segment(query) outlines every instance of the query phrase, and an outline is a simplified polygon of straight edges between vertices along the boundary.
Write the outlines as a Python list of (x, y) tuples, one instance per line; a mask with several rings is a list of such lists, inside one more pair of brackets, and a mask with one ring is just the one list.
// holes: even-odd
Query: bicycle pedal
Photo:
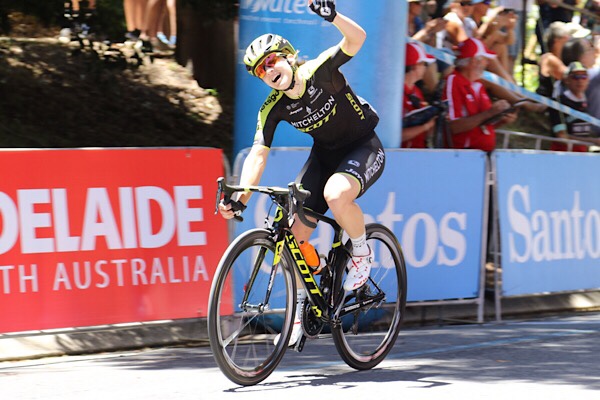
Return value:
[(306, 336), (304, 335), (302, 335), (302, 336), (295, 346), (294, 345), (294, 350), (298, 352), (302, 352), (306, 340)]

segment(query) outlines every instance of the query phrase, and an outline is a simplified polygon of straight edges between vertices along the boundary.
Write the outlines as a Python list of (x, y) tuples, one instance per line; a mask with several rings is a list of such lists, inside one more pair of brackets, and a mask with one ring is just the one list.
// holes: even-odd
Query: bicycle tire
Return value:
[[(215, 274), (210, 291), (208, 317), (208, 332), (210, 344), (215, 360), (224, 375), (235, 383), (244, 386), (255, 385), (269, 376), (280, 362), (286, 350), (291, 331), (296, 304), (295, 283), (293, 275), (291, 254), (284, 248), (281, 254), (281, 260), (278, 264), (269, 301), (265, 300), (276, 245), (270, 232), (264, 229), (253, 229), (243, 234), (233, 241), (223, 255)], [(248, 299), (247, 303), (254, 305), (243, 311), (241, 301), (245, 295)], [(250, 283), (251, 271), (256, 271), (256, 277)], [(274, 343), (275, 336), (279, 333), (283, 339)]]
[[(357, 303), (357, 296), (369, 290), (372, 295), (379, 293), (375, 284), (381, 288), (386, 295), (385, 302), (373, 305), (373, 307), (359, 310), (342, 317), (340, 323), (333, 326), (332, 333), (334, 343), (341, 358), (351, 367), (358, 370), (371, 369), (380, 363), (392, 349), (400, 330), (405, 311), (407, 287), (406, 268), (401, 247), (392, 231), (380, 224), (374, 223), (366, 225), (367, 240), (374, 255), (374, 261), (369, 280), (363, 287), (357, 291), (352, 292), (352, 296), (346, 296), (345, 307)], [(335, 286), (336, 293), (344, 292), (342, 286), (345, 276), (346, 263), (336, 266), (338, 270)]]

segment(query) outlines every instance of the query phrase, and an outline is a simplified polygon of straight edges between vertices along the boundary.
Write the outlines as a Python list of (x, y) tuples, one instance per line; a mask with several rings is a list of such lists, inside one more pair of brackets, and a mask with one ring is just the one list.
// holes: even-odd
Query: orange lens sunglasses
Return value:
[(274, 67), (274, 66), (281, 58), (280, 54), (276, 53), (270, 53), (255, 69), (255, 75), (261, 79), (266, 75), (266, 69)]

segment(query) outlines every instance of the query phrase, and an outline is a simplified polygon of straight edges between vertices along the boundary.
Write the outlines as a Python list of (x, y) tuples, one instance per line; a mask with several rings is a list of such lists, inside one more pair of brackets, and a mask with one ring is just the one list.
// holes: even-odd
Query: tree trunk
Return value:
[(184, 66), (192, 66), (193, 74), (200, 87), (216, 89), (222, 94), (233, 97), (235, 85), (235, 72), (237, 40), (236, 36), (237, 24), (236, 20), (208, 20), (203, 17), (202, 10), (196, 10), (189, 6), (178, 6), (177, 48), (176, 55), (177, 62)]

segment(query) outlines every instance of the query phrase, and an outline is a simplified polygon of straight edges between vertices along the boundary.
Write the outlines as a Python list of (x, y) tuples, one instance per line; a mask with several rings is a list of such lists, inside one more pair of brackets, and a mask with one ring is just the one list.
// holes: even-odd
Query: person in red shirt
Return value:
[[(416, 86), (417, 82), (422, 79), (426, 71), (426, 65), (435, 61), (434, 57), (426, 53), (422, 46), (417, 42), (410, 42), (406, 44), (405, 73), (403, 107), (403, 116), (410, 112), (424, 107), (428, 105), (420, 88)], [(434, 118), (421, 125), (402, 128), (402, 148), (427, 148), (427, 137), (432, 134), (435, 123), (435, 118)]]
[(452, 138), (451, 147), (459, 149), (479, 149), (489, 152), (495, 149), (496, 143), (495, 127), (516, 121), (517, 111), (512, 111), (510, 103), (503, 99), (492, 102), (481, 79), (487, 66), (487, 60), (496, 57), (495, 53), (486, 48), (480, 40), (474, 38), (470, 38), (458, 44), (454, 71), (447, 78), (443, 98), (448, 101), (448, 125)]

